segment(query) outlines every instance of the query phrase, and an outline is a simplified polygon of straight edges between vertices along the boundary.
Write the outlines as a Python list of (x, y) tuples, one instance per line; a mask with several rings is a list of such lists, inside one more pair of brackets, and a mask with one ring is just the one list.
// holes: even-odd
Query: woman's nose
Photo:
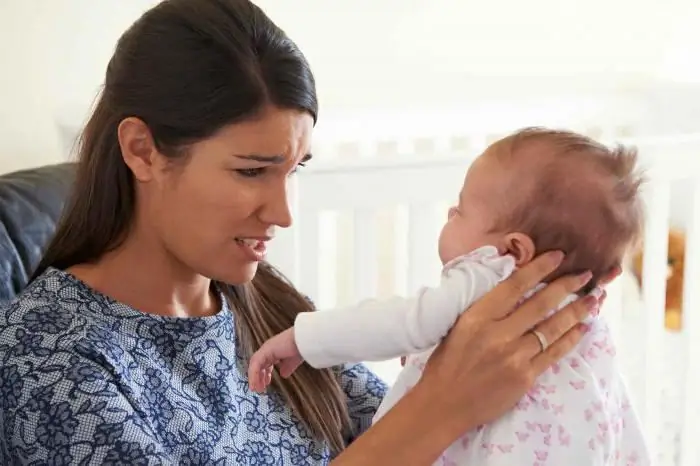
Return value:
[(290, 207), (287, 199), (285, 199), (279, 212), (276, 217), (274, 224), (282, 228), (289, 228), (292, 224), (293, 220)]
[(271, 192), (263, 209), (262, 210), (261, 219), (266, 223), (284, 228), (289, 228), (292, 224), (292, 215), (289, 203), (289, 198), (286, 183), (285, 186), (275, 189)]

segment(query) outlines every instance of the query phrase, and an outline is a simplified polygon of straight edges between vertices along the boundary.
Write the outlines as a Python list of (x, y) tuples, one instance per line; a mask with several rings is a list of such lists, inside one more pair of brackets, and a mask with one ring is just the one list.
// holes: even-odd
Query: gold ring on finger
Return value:
[(546, 337), (545, 337), (543, 333), (538, 330), (534, 329), (530, 331), (538, 340), (540, 344), (541, 348), (542, 353), (543, 352), (548, 348), (549, 344)]

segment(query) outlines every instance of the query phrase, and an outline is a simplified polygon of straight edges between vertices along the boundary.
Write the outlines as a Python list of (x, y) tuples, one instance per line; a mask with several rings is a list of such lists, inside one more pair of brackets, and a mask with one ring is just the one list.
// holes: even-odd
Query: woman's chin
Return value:
[(231, 285), (241, 285), (252, 281), (258, 269), (258, 262), (251, 262), (244, 264), (237, 264), (233, 267), (231, 267), (219, 274), (217, 274), (218, 280)]

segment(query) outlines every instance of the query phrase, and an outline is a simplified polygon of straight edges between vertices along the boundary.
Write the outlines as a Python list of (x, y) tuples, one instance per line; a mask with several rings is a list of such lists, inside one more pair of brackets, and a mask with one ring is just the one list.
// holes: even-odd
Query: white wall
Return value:
[(102, 80), (102, 74), (115, 43), (122, 30), (130, 24), (138, 14), (155, 2), (129, 0), (125, 1), (55, 0), (2, 0), (0, 4), (0, 39), (2, 71), (0, 98), (0, 172), (66, 159), (58, 131), (57, 117), (69, 109), (79, 120), (96, 93)]
[[(644, 95), (657, 77), (679, 81), (699, 81), (700, 72), (689, 70), (700, 36), (694, 29), (700, 10), (691, 0), (646, 1), (632, 0), (535, 0), (527, 3), (517, 0), (359, 0), (349, 1), (307, 0), (259, 0), (259, 4), (299, 43), (311, 62), (317, 76), (322, 107), (319, 131), (335, 122), (373, 115), (414, 115), (411, 125), (421, 126), (421, 115), (432, 115), (481, 102), (525, 97), (536, 103), (538, 96), (601, 93), (625, 97)], [(57, 127), (59, 118), (78, 125), (99, 88), (105, 67), (118, 36), (142, 12), (156, 2), (152, 0), (0, 0), (0, 172), (66, 158)], [(678, 113), (675, 106), (664, 105), (665, 94), (652, 100), (667, 113)], [(680, 100), (686, 105), (689, 100), (685, 92)]]

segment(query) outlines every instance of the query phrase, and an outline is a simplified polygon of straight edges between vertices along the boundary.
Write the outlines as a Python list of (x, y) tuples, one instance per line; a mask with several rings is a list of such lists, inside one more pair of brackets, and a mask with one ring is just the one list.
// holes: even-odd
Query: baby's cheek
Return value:
[(438, 243), (438, 250), (440, 258), (444, 264), (445, 262), (445, 257), (449, 254), (449, 250), (448, 246), (449, 244), (450, 228), (450, 224), (451, 223), (447, 222), (442, 229), (439, 236)]
[(466, 241), (467, 237), (466, 232), (453, 222), (448, 222), (443, 229), (440, 236), (438, 245), (439, 255), (442, 262), (444, 264), (456, 258), (469, 252), (467, 248)]
[(439, 257), (443, 265), (450, 261), (450, 257), (451, 255), (448, 247), (443, 235), (441, 235), (438, 245), (438, 251)]

